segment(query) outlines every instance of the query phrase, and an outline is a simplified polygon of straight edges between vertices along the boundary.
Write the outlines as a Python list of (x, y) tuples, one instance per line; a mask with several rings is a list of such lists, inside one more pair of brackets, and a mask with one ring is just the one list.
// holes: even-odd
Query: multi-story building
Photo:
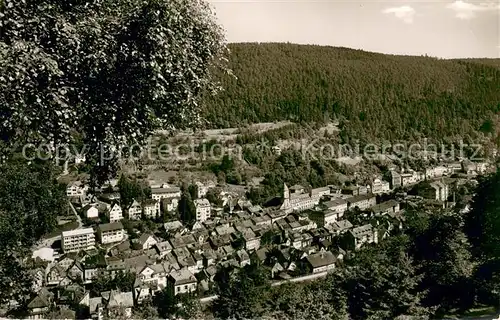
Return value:
[(375, 195), (371, 194), (360, 195), (351, 197), (347, 199), (348, 207), (349, 209), (358, 207), (357, 208), (361, 210), (365, 210), (371, 207), (372, 206), (376, 205), (376, 199)]
[(322, 191), (321, 190), (314, 193), (314, 196), (310, 193), (306, 193), (302, 186), (294, 186), (289, 189), (285, 183), (284, 185), (283, 202), (279, 210), (283, 210), (285, 213), (289, 213), (293, 211), (298, 211), (296, 212), (312, 209), (319, 204), (320, 200), (320, 195), (325, 194), (326, 190)]
[(137, 220), (140, 219), (142, 211), (142, 208), (140, 203), (135, 200), (134, 200), (130, 206), (128, 208), (128, 215), (129, 219), (133, 220)]
[(397, 200), (392, 199), (385, 202), (383, 202), (372, 207), (370, 209), (371, 212), (376, 215), (384, 215), (399, 212), (400, 208), (400, 204)]
[(425, 179), (428, 179), (439, 178), (449, 174), (452, 174), (453, 172), (451, 169), (443, 165), (425, 169)]
[(209, 219), (210, 217), (211, 211), (211, 207), (210, 202), (206, 199), (197, 199), (193, 201), (195, 206), (196, 212), (196, 221), (203, 222)]
[(410, 170), (401, 174), (401, 184), (404, 188), (405, 187), (415, 184), (425, 179), (425, 175), (424, 173), (411, 170)]
[(98, 233), (101, 243), (104, 244), (112, 243), (117, 242), (124, 240), (125, 236), (125, 232), (123, 226), (121, 222), (111, 222), (113, 223), (103, 224), (99, 225), (98, 229)]
[(64, 252), (76, 252), (82, 250), (89, 250), (95, 246), (95, 237), (93, 228), (85, 228), (81, 229), (62, 232), (62, 248)]
[(172, 294), (176, 295), (184, 293), (195, 292), (197, 285), (197, 281), (194, 275), (193, 275), (188, 269), (184, 268), (180, 270), (175, 270), (171, 272), (167, 280), (167, 286)]
[(195, 183), (197, 187), (197, 198), (201, 198), (205, 197), (207, 193), (210, 189), (215, 187), (217, 185), (212, 181), (208, 181), (204, 183), (198, 181), (198, 182)]
[(389, 182), (378, 179), (375, 179), (371, 184), (371, 192), (374, 194), (390, 193), (390, 184)]
[(397, 172), (394, 170), (390, 170), (389, 173), (388, 171), (384, 177), (384, 179), (385, 179), (389, 182), (390, 186), (391, 189), (395, 189), (401, 186), (401, 175)]
[(149, 218), (154, 218), (158, 217), (160, 213), (158, 201), (156, 200), (150, 199), (146, 199), (142, 204), (142, 210), (144, 217)]
[(378, 243), (378, 232), (371, 224), (367, 224), (359, 227), (354, 228), (347, 233), (348, 246), (352, 249), (358, 250), (366, 243)]
[(119, 221), (123, 219), (123, 214), (121, 206), (118, 203), (114, 202), (116, 203), (112, 204), (110, 209), (106, 212), (106, 216), (108, 217), (110, 222), (115, 222)]
[(81, 182), (80, 181), (76, 181), (69, 184), (68, 185), (66, 191), (67, 196), (85, 196), (86, 192), (88, 188)]
[(434, 181), (436, 182), (428, 183), (424, 183), (419, 187), (418, 194), (424, 198), (432, 200), (445, 201), (448, 199), (449, 195), (449, 190), (448, 185), (439, 181)]
[(158, 212), (160, 212), (162, 199), (175, 198), (180, 198), (181, 196), (181, 191), (179, 187), (171, 187), (167, 185), (163, 185), (159, 188), (153, 188), (151, 189), (152, 195), (152, 199), (157, 201), (156, 204), (156, 208)]

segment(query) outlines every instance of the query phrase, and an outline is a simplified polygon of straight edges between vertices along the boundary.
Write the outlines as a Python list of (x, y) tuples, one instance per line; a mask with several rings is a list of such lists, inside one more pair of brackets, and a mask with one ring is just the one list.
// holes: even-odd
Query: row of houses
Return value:
[[(147, 199), (141, 202), (134, 200), (128, 207), (124, 208), (120, 205), (120, 196), (118, 192), (103, 194), (99, 197), (92, 195), (87, 195), (88, 188), (82, 186), (80, 182), (69, 184), (67, 190), (67, 194), (73, 197), (78, 197), (80, 204), (84, 204), (81, 210), (83, 216), (88, 219), (96, 219), (101, 215), (106, 216), (110, 222), (116, 222), (121, 220), (126, 216), (131, 220), (138, 220), (142, 218), (147, 218), (151, 219), (158, 218), (162, 212), (176, 212), (181, 195), (181, 191), (179, 187), (164, 184), (158, 187), (151, 188), (151, 199)], [(210, 204), (207, 199), (199, 198), (194, 201), (196, 212), (196, 220), (203, 222), (210, 218), (211, 209)], [(198, 183), (198, 195), (205, 196), (208, 189), (212, 184), (204, 184)]]

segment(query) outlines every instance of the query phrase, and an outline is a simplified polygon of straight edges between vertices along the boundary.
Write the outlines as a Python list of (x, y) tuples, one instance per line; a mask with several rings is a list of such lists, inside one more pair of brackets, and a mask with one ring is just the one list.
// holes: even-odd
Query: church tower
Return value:
[(284, 182), (283, 200), (283, 202), (280, 208), (280, 209), (284, 210), (289, 209), (291, 205), (290, 204), (290, 193), (289, 189), (285, 183)]

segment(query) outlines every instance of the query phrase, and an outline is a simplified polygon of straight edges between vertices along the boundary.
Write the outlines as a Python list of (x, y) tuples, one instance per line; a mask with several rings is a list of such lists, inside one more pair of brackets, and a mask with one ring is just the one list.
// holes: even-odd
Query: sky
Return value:
[(456, 0), (400, 1), (402, 0), (386, 1), (366, 0), (360, 1), (332, 0), (208, 0), (212, 5), (220, 24), (225, 28), (227, 40), (231, 42), (290, 42), (294, 43), (339, 46), (391, 54), (422, 55), (444, 58), (456, 58), (479, 57), (500, 58), (500, 0)]

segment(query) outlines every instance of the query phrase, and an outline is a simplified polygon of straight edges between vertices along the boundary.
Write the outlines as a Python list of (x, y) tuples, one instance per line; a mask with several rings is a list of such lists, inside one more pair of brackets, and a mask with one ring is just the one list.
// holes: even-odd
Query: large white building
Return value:
[(196, 209), (196, 220), (200, 222), (204, 222), (210, 218), (211, 211), (211, 207), (210, 202), (206, 199), (197, 199), (193, 201)]
[(279, 210), (283, 210), (287, 213), (294, 211), (302, 211), (312, 209), (317, 205), (318, 205), (322, 196), (330, 193), (329, 188), (321, 188), (313, 189), (310, 193), (306, 193), (302, 186), (294, 186), (289, 189), (285, 183), (284, 186), (283, 202)]
[(371, 193), (375, 194), (388, 193), (390, 192), (390, 183), (386, 181), (384, 181), (380, 179), (376, 179), (371, 183), (370, 188), (371, 186)]
[(175, 198), (180, 199), (181, 195), (181, 191), (179, 187), (171, 187), (167, 185), (163, 185), (159, 188), (153, 188), (151, 189), (152, 195), (152, 199), (157, 201), (156, 206), (157, 212), (160, 212), (161, 205), (162, 201), (162, 199), (171, 199)]
[(95, 237), (93, 228), (85, 228), (81, 229), (62, 232), (62, 248), (64, 252), (76, 252), (82, 250), (87, 250), (92, 249), (95, 245)]

